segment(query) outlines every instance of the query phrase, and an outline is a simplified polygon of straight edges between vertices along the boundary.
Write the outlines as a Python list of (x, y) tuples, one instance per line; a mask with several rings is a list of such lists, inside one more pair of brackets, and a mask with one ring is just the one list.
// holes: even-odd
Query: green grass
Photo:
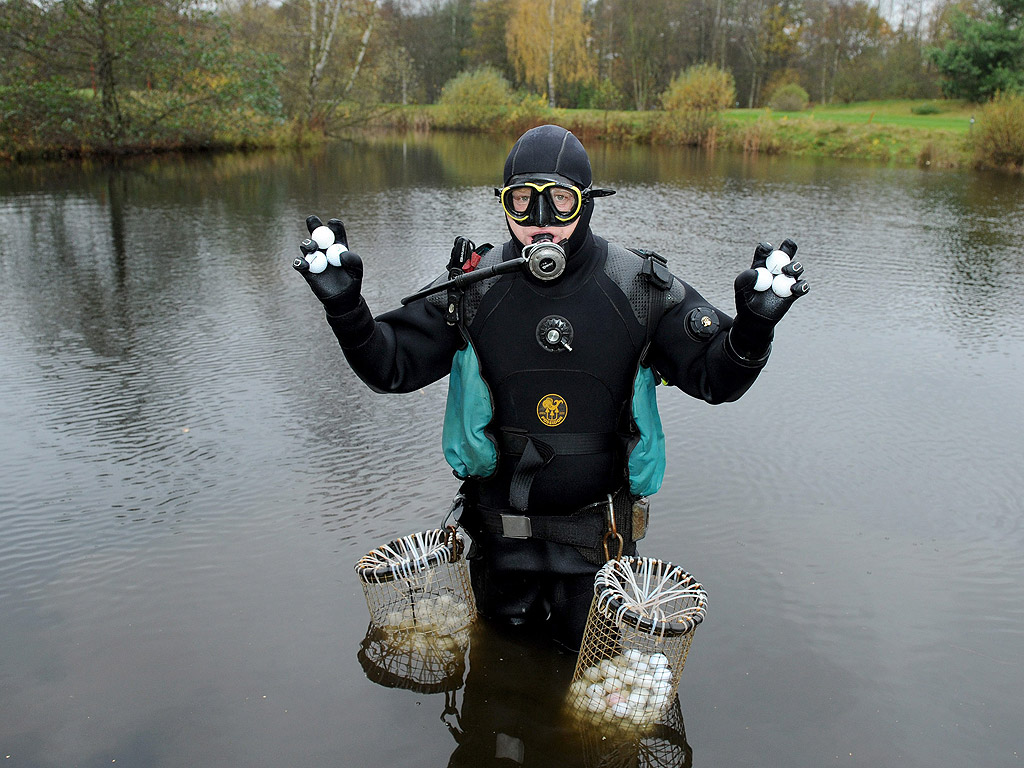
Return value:
[[(800, 112), (774, 112), (766, 108), (725, 110), (715, 141), (717, 147), (751, 153), (853, 158), (893, 164), (950, 167), (967, 167), (970, 163), (969, 138), (971, 116), (980, 111), (979, 107), (957, 101), (931, 100), (903, 100), (870, 102), (812, 107)], [(530, 125), (552, 122), (570, 129), (585, 141), (596, 139), (632, 143), (671, 143), (675, 140), (664, 129), (665, 112), (656, 111), (545, 109), (530, 117)], [(433, 119), (436, 106), (400, 107), (415, 116), (417, 123), (428, 128), (444, 124)], [(531, 126), (525, 124), (505, 124), (495, 120), (490, 125), (495, 134), (512, 136)], [(913, 109), (928, 103), (939, 110), (933, 114), (914, 114)]]
[[(812, 123), (828, 122), (857, 125), (898, 126), (930, 130), (947, 130), (965, 133), (970, 129), (970, 119), (981, 111), (978, 105), (957, 101), (933, 100), (894, 100), (820, 106), (811, 107), (801, 112), (783, 112), (771, 113), (764, 109), (734, 109), (727, 112), (729, 118), (741, 121), (754, 120), (767, 113), (776, 120), (795, 121), (804, 121)], [(935, 106), (939, 111), (934, 114), (914, 114), (913, 109), (924, 104)]]

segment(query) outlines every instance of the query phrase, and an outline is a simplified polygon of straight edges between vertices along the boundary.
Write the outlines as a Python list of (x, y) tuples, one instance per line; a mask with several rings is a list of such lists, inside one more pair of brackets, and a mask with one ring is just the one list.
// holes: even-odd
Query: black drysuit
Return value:
[[(354, 311), (328, 319), (354, 372), (373, 389), (382, 392), (413, 392), (448, 375), (456, 351), (472, 342), (493, 402), (493, 418), (487, 431), (498, 447), (497, 470), (488, 478), (468, 478), (464, 486), (469, 501), (461, 520), (478, 545), (471, 567), (478, 605), (483, 615), (516, 623), (551, 617), (554, 636), (570, 647), (578, 647), (597, 566), (592, 551), (540, 538), (509, 539), (491, 524), (503, 512), (522, 513), (510, 508), (510, 491), (525, 443), (532, 435), (555, 446), (528, 484), (527, 517), (568, 515), (628, 486), (626, 465), (630, 444), (630, 404), (640, 356), (662, 379), (708, 404), (737, 400), (755, 380), (765, 361), (749, 362), (735, 354), (727, 337), (732, 318), (712, 308), (692, 287), (675, 278), (666, 290), (653, 287), (641, 271), (646, 260), (586, 231), (560, 279), (544, 282), (523, 271), (492, 278), (466, 289), (462, 329), (446, 324), (447, 293), (439, 293), (374, 318), (362, 299)], [(542, 344), (542, 323), (552, 317), (568, 324), (572, 332), (571, 349)], [(484, 257), (492, 263), (517, 257), (520, 248), (512, 240)], [(635, 550), (627, 536), (627, 553)]]

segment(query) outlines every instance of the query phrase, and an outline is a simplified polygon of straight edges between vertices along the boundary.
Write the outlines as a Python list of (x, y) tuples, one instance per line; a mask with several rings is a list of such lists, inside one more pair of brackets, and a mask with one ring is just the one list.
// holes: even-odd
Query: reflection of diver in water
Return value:
[(478, 625), (473, 635), (470, 650), (470, 668), (457, 729), (451, 728), (458, 744), (448, 764), (450, 768), (464, 768), (482, 766), (584, 766), (572, 721), (564, 710), (565, 696), (575, 668), (575, 656), (551, 652), (550, 646), (523, 628), (509, 629)]
[(470, 663), (460, 715), (445, 720), (458, 744), (449, 761), (449, 768), (529, 766), (533, 768), (596, 768), (600, 766), (646, 766), (661, 768), (689, 768), (693, 756), (686, 740), (678, 699), (660, 723), (641, 733), (614, 733), (593, 729), (576, 719), (566, 705), (566, 694), (575, 668), (575, 656), (551, 652), (544, 638), (521, 628), (511, 629), (477, 625), (470, 647)]

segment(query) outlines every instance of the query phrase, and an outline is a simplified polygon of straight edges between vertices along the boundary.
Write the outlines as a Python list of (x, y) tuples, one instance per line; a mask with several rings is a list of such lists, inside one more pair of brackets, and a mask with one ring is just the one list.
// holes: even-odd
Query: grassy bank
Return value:
[[(687, 144), (755, 154), (782, 154), (860, 159), (893, 164), (948, 168), (1002, 167), (1019, 173), (1024, 162), (1016, 158), (1016, 149), (997, 161), (988, 161), (979, 150), (986, 146), (979, 133), (990, 109), (955, 101), (889, 101), (812, 107), (800, 112), (776, 112), (766, 109), (735, 109), (724, 111), (697, 135), (683, 125), (686, 116), (658, 111), (630, 111), (547, 109), (535, 97), (510, 106), (480, 108), (473, 112), (472, 122), (442, 105), (406, 106), (384, 105), (371, 109), (352, 107), (343, 122), (349, 135), (367, 131), (443, 131), (488, 132), (512, 138), (528, 128), (548, 121), (565, 126), (585, 140), (664, 145)], [(200, 122), (206, 129), (198, 132), (193, 121), (182, 118), (146, 136), (139, 134), (114, 146), (103, 144), (98, 127), (77, 114), (53, 115), (40, 131), (40, 123), (8, 121), (0, 131), (0, 159), (19, 161), (65, 157), (310, 146), (327, 141), (322, 132), (303, 130), (299, 123), (238, 112)], [(1008, 116), (1011, 127), (1016, 121), (1015, 112)]]
[[(496, 111), (490, 124), (495, 133), (512, 136), (524, 129), (546, 121), (565, 126), (584, 139), (657, 144), (699, 143), (723, 149), (756, 153), (838, 157), (935, 167), (964, 168), (976, 165), (971, 144), (972, 120), (979, 107), (955, 101), (887, 101), (811, 108), (801, 112), (775, 112), (765, 109), (732, 109), (723, 113), (711, 134), (696, 141), (673, 130), (672, 116), (660, 111), (647, 112), (549, 109), (519, 110), (510, 107)], [(396, 108), (377, 127), (410, 130), (464, 130), (449, 119), (441, 105)]]

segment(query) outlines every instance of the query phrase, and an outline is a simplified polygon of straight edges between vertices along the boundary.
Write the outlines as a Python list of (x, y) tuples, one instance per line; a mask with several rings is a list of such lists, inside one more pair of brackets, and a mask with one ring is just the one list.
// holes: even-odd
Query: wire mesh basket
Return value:
[(465, 657), (470, 638), (470, 628), (477, 615), (465, 554), (465, 542), (460, 531), (450, 526), (402, 537), (376, 548), (360, 558), (355, 567), (362, 585), (371, 620), (359, 654), (360, 662), (369, 679), (385, 686), (407, 688), (423, 693), (452, 690), (461, 686), (465, 668)]
[(443, 637), (432, 634), (417, 635), (417, 641), (411, 641), (407, 634), (392, 632), (371, 623), (360, 646), (358, 659), (368, 680), (385, 687), (409, 690), (422, 695), (456, 691), (463, 686), (466, 670), (466, 656), (470, 640), (470, 633), (468, 628)]
[(692, 764), (692, 749), (687, 741), (683, 719), (678, 697), (673, 697), (673, 702), (657, 722), (639, 731), (626, 731), (589, 728), (581, 732), (585, 768), (690, 768)]
[(358, 561), (355, 567), (362, 584), (372, 623), (384, 632), (407, 640), (410, 645), (423, 644), (426, 637), (451, 638), (468, 629), (476, 617), (476, 607), (471, 587), (468, 566), (464, 557), (465, 543), (461, 533), (454, 526), (414, 534), (392, 541), (369, 552)]
[(595, 576), (595, 590), (569, 695), (570, 708), (587, 721), (617, 728), (643, 728), (656, 724), (676, 698), (680, 678), (696, 627), (703, 621), (706, 611), (707, 595), (702, 586), (688, 573), (673, 564), (652, 558), (624, 557), (608, 561)]

